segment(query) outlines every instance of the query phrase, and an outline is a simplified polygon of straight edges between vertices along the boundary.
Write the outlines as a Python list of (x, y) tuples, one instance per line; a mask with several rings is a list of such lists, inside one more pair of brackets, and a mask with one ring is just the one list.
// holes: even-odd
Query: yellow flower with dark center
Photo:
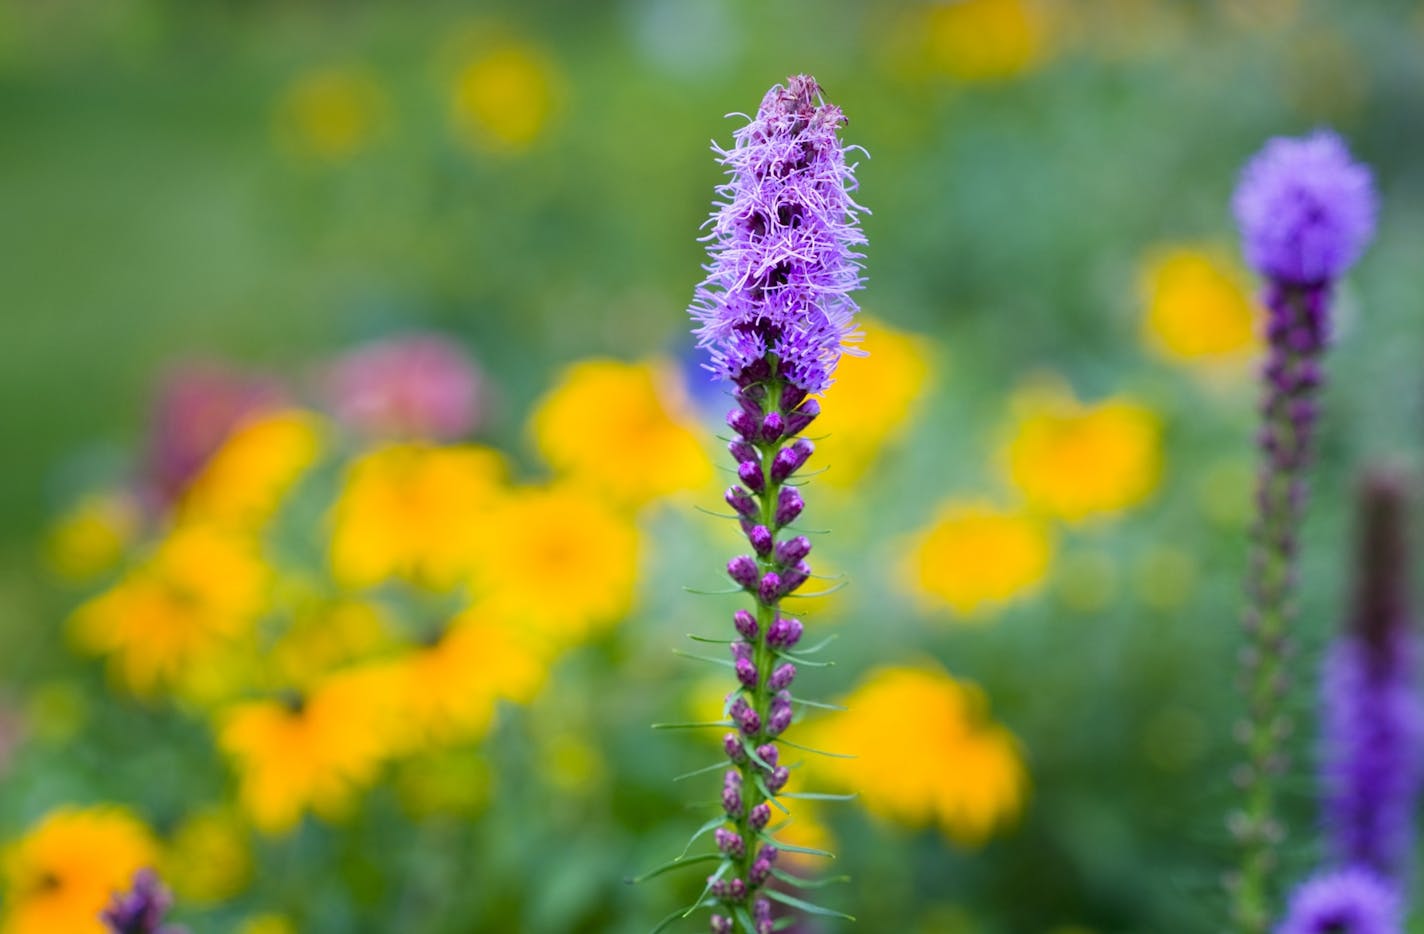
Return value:
[(483, 536), (477, 583), (496, 618), (515, 620), (550, 639), (555, 647), (575, 642), (621, 619), (632, 609), (640, 552), (639, 533), (631, 521), (600, 499), (570, 485), (518, 489), (502, 502), (488, 525), (498, 533)]
[(1235, 265), (1224, 259), (1221, 251), (1202, 247), (1175, 247), (1154, 252), (1146, 261), (1141, 280), (1144, 315), (1142, 323), (1144, 339), (1153, 351), (1172, 361), (1188, 364), (1240, 361), (1256, 347), (1255, 328), (1258, 313), (1246, 279)]
[(234, 642), (248, 634), (266, 606), (270, 576), (254, 541), (207, 526), (179, 526), (160, 543), (154, 553), (109, 590), (84, 603), (71, 618), (73, 636), (83, 649), (109, 657), (109, 671), (130, 690), (143, 696), (163, 687), (180, 686)]
[(58, 520), (49, 531), (45, 545), (45, 554), (48, 565), (58, 575), (70, 581), (87, 581), (116, 566), (138, 533), (141, 523), (141, 515), (137, 504), (131, 496), (118, 492), (86, 496)]
[(920, 336), (900, 331), (873, 319), (863, 318), (859, 322), (864, 333), (865, 356), (844, 356), (837, 367), (835, 381), (821, 399), (821, 414), (805, 432), (818, 440), (815, 462), (829, 468), (815, 480), (819, 483), (844, 488), (855, 486), (873, 465), (886, 446), (902, 438), (910, 426), (929, 383), (932, 369), (929, 341)]
[(248, 839), (249, 831), (236, 814), (224, 809), (213, 808), (199, 811), (186, 817), (177, 827), (170, 844), (163, 877), (172, 887), (178, 900), (186, 904), (211, 904), (225, 901), (243, 890), (250, 880), (253, 868)]
[(347, 159), (366, 147), (380, 129), (386, 110), (385, 96), (373, 78), (360, 70), (344, 68), (331, 68), (311, 72), (299, 78), (284, 92), (277, 106), (276, 125), (279, 141), (300, 156), (335, 162)]
[(555, 110), (557, 77), (552, 66), (540, 52), (526, 45), (511, 43), (487, 51), (461, 65), (455, 78), (451, 106), (451, 118), (456, 131), (469, 144), (482, 149), (521, 150), (532, 144), (544, 130)]
[(397, 704), (390, 669), (378, 664), (350, 669), (328, 677), (306, 694), (285, 699), (244, 702), (227, 711), (219, 723), (219, 744), (237, 767), (240, 803), (259, 830), (272, 835), (290, 831), (307, 810), (331, 821), (346, 815), (357, 795), (373, 782), (388, 754)]
[(107, 930), (98, 917), (114, 893), (127, 889), (138, 869), (155, 866), (159, 850), (149, 830), (131, 813), (114, 805), (83, 808), (65, 807), (51, 812), (16, 842), (10, 845), (4, 853), (5, 905), (0, 934), (103, 934)]
[(531, 418), (530, 429), (540, 454), (561, 476), (609, 495), (621, 503), (640, 505), (656, 498), (687, 490), (701, 490), (711, 481), (712, 465), (693, 427), (693, 419), (665, 361), (632, 364), (596, 358), (576, 363), (566, 369), (553, 389), (542, 399)]
[(1049, 53), (1049, 22), (1042, 3), (1035, 0), (958, 0), (934, 4), (928, 8), (923, 28), (932, 64), (953, 77), (968, 81), (989, 81), (1013, 78), (1039, 67)]
[(185, 493), (179, 505), (179, 515), (187, 522), (204, 521), (236, 529), (261, 529), (276, 512), (285, 495), (315, 461), (321, 447), (322, 429), (320, 420), (309, 412), (285, 411), (260, 416), (237, 427), (208, 461)]
[(960, 616), (978, 616), (1035, 592), (1046, 578), (1052, 558), (1053, 544), (1048, 529), (1038, 520), (1024, 512), (1001, 509), (981, 500), (952, 500), (941, 506), (935, 519), (918, 533), (907, 552), (905, 571), (911, 588), (928, 607), (945, 606)]
[(395, 577), (438, 590), (447, 590), (472, 572), (479, 541), (501, 527), (490, 522), (490, 512), (501, 497), (506, 465), (499, 452), (474, 446), (441, 447), (416, 443), (380, 446), (356, 459), (348, 468), (342, 492), (334, 508), (331, 564), (337, 581), (349, 587), (373, 586)]
[(961, 845), (978, 845), (1021, 812), (1028, 792), (1028, 780), (1016, 737), (991, 719), (987, 699), (977, 685), (957, 680), (936, 667), (883, 667), (872, 673), (841, 702), (847, 709), (806, 724), (807, 745), (857, 757), (853, 759), (809, 758), (813, 776), (857, 793), (872, 814), (911, 826), (935, 825)]
[(1046, 515), (1071, 523), (1107, 517), (1144, 502), (1157, 488), (1161, 472), (1161, 424), (1156, 412), (1122, 395), (1094, 404), (1082, 404), (1067, 391), (1053, 388), (1033, 388), (1021, 394), (1017, 406), (1019, 410), (1003, 452), (1008, 478), (1024, 497), (1030, 507)]

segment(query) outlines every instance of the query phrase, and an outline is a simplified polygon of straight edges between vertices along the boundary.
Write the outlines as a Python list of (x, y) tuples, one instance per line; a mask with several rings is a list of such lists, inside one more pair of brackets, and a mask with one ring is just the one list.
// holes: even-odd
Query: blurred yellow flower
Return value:
[(331, 561), (336, 580), (349, 587), (366, 587), (397, 577), (443, 591), (471, 573), (478, 540), (491, 537), (490, 510), (501, 495), (506, 466), (499, 452), (474, 446), (438, 447), (414, 442), (380, 446), (356, 459), (348, 468), (344, 485), (334, 509)]
[(53, 572), (65, 579), (78, 582), (86, 581), (116, 566), (137, 535), (141, 524), (141, 516), (137, 503), (127, 494), (116, 491), (86, 496), (56, 521), (49, 531), (45, 545), (46, 562)]
[(185, 522), (204, 521), (238, 529), (258, 529), (273, 516), (285, 495), (315, 460), (321, 446), (321, 422), (315, 415), (300, 411), (284, 411), (260, 416), (237, 427), (208, 461), (187, 490), (179, 506), (179, 513)]
[(1010, 482), (1021, 492), (1030, 507), (1046, 515), (1071, 523), (1109, 516), (1141, 503), (1157, 489), (1161, 471), (1161, 424), (1156, 412), (1126, 397), (1114, 397), (1092, 405), (1082, 404), (1065, 389), (1036, 385), (1019, 394), (1016, 402), (1017, 414), (1002, 454)]
[(879, 816), (915, 827), (934, 823), (961, 845), (978, 845), (1021, 812), (1028, 792), (1028, 780), (1016, 738), (990, 719), (987, 700), (976, 684), (961, 682), (935, 667), (890, 667), (875, 670), (841, 702), (847, 709), (806, 724), (804, 743), (820, 749), (857, 756), (853, 759), (808, 758), (813, 778), (821, 777), (839, 787), (858, 792), (867, 809)]
[(702, 489), (712, 478), (712, 467), (677, 384), (664, 360), (632, 364), (612, 360), (596, 359), (576, 363), (566, 369), (553, 389), (542, 399), (531, 418), (530, 429), (539, 452), (554, 469), (575, 483), (587, 484), (625, 504), (638, 505), (679, 491)]
[(253, 540), (206, 526), (179, 526), (160, 543), (153, 554), (110, 589), (80, 606), (70, 621), (77, 645), (93, 653), (109, 656), (110, 672), (132, 692), (146, 696), (162, 686), (173, 687), (193, 677), (225, 646), (249, 632), (267, 604), (269, 573)]
[(933, 4), (926, 10), (923, 28), (933, 66), (958, 79), (969, 81), (989, 81), (1013, 78), (1036, 68), (1046, 59), (1049, 51), (1050, 22), (1042, 3), (1035, 0), (957, 0)]
[(273, 913), (265, 913), (249, 917), (239, 929), (238, 934), (297, 934), (297, 928), (294, 922), (284, 915)]
[(278, 103), (276, 113), (276, 131), (280, 142), (299, 156), (336, 162), (349, 158), (367, 146), (379, 130), (386, 113), (385, 96), (373, 78), (363, 71), (347, 68), (326, 68), (303, 75), (284, 91)]
[(251, 878), (253, 866), (248, 840), (248, 830), (236, 814), (221, 808), (208, 808), (189, 815), (176, 828), (169, 846), (163, 875), (180, 901), (189, 904), (211, 904), (225, 901), (243, 890)]
[(541, 133), (554, 113), (557, 77), (552, 66), (541, 52), (527, 45), (510, 43), (485, 52), (460, 66), (454, 82), (451, 106), (451, 119), (457, 133), (468, 143), (480, 149), (519, 150), (528, 147)]
[(290, 699), (252, 701), (235, 705), (219, 719), (219, 745), (232, 759), (239, 776), (239, 801), (258, 829), (271, 835), (290, 831), (308, 809), (329, 820), (342, 818), (358, 794), (373, 781), (389, 751), (387, 742), (393, 731), (391, 721), (396, 709), (392, 679), (387, 668), (372, 664), (331, 675), (305, 695), (293, 695)]
[(394, 778), (395, 790), (405, 811), (416, 817), (443, 815), (473, 816), (483, 811), (489, 802), (493, 783), (492, 769), (486, 758), (467, 746), (426, 750), (404, 759), (398, 764)]
[(133, 815), (120, 807), (103, 805), (85, 808), (65, 807), (52, 811), (4, 853), (5, 906), (0, 934), (105, 934), (99, 915), (114, 893), (128, 888), (137, 870), (155, 865), (159, 850), (149, 830)]
[(296, 611), (290, 626), (269, 649), (264, 664), (275, 680), (274, 686), (305, 687), (338, 669), (372, 656), (393, 646), (394, 638), (384, 611), (374, 604), (360, 600), (344, 599), (330, 602), (324, 601)]
[(543, 682), (548, 663), (515, 622), (499, 620), (476, 608), (456, 618), (437, 642), (412, 650), (393, 663), (397, 710), (393, 723), (397, 733), (391, 742), (399, 746), (448, 743), (480, 738), (491, 728), (499, 699), (526, 703)]
[(829, 469), (816, 479), (818, 483), (844, 488), (857, 485), (887, 445), (906, 434), (928, 385), (932, 370), (929, 340), (920, 336), (900, 331), (874, 319), (864, 317), (859, 322), (866, 336), (863, 343), (867, 356), (844, 356), (837, 369), (835, 381), (821, 399), (822, 413), (806, 432), (817, 439), (815, 461)]
[(515, 620), (550, 638), (556, 646), (576, 641), (623, 618), (632, 608), (639, 561), (640, 539), (634, 523), (600, 499), (566, 484), (517, 490), (503, 500), (488, 524), (497, 533), (482, 536), (478, 583), (496, 617)]
[(942, 604), (958, 615), (975, 616), (1036, 591), (1047, 575), (1054, 549), (1048, 529), (1039, 521), (1023, 512), (1004, 510), (978, 500), (950, 500), (941, 506), (933, 522), (919, 532), (907, 553), (905, 569), (910, 586), (930, 607)]
[(1224, 252), (1211, 247), (1183, 246), (1155, 250), (1145, 261), (1140, 284), (1145, 315), (1142, 322), (1144, 339), (1151, 349), (1168, 360), (1189, 364), (1242, 360), (1256, 345), (1254, 328), (1257, 314), (1249, 285), (1238, 267), (1224, 259)]

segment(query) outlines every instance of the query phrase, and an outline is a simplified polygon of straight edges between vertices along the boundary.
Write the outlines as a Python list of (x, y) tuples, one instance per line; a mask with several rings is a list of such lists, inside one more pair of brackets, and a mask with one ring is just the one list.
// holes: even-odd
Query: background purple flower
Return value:
[(1275, 929), (1275, 934), (1400, 934), (1402, 927), (1401, 907), (1398, 898), (1390, 886), (1366, 870), (1352, 869), (1314, 877), (1298, 887), (1292, 897), (1285, 918)]
[(485, 397), (483, 376), (460, 345), (439, 335), (413, 335), (374, 342), (355, 349), (338, 358), (325, 373), (322, 388), (329, 407), (340, 420), (367, 435), (384, 438), (415, 438), (433, 440), (452, 440), (469, 435), (481, 422)]

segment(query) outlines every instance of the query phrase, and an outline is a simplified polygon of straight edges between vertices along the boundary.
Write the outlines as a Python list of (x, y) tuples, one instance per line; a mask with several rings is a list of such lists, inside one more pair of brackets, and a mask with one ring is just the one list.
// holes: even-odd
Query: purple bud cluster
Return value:
[(183, 928), (164, 924), (164, 918), (172, 904), (172, 896), (153, 870), (145, 868), (136, 873), (131, 888), (126, 892), (115, 894), (100, 918), (111, 934), (186, 934)]

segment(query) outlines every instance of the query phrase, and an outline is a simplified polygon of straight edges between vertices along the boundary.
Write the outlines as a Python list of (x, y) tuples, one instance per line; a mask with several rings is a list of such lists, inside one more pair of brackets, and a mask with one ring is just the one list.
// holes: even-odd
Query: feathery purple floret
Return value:
[(1301, 285), (1318, 285), (1337, 279), (1356, 261), (1374, 234), (1377, 206), (1370, 170), (1353, 160), (1344, 142), (1330, 130), (1320, 130), (1301, 138), (1276, 138), (1269, 141), (1245, 167), (1233, 198), (1233, 209), (1242, 232), (1246, 258), (1261, 274), (1279, 282)]
[(1407, 877), (1413, 834), (1413, 813), (1421, 783), (1420, 743), (1424, 738), (1424, 709), (1416, 692), (1418, 645), (1407, 607), (1408, 555), (1403, 526), (1408, 504), (1402, 481), (1384, 473), (1368, 477), (1363, 487), (1356, 595), (1347, 633), (1331, 647), (1322, 680), (1324, 816), (1331, 855), (1337, 865), (1365, 867), (1402, 886)]
[(1401, 934), (1402, 924), (1400, 900), (1392, 888), (1368, 870), (1350, 869), (1315, 877), (1298, 887), (1292, 897), (1285, 918), (1275, 929), (1275, 934)]
[(822, 392), (829, 384), (839, 358), (859, 336), (852, 321), (858, 308), (850, 294), (862, 285), (857, 247), (866, 241), (858, 225), (859, 206), (850, 198), (857, 185), (837, 132), (846, 120), (837, 106), (823, 102), (816, 80), (801, 74), (768, 91), (754, 120), (736, 132), (734, 146), (727, 151), (713, 145), (730, 176), (710, 217), (708, 274), (698, 288), (691, 310), (700, 346), (710, 351), (712, 372), (741, 383), (773, 355), (780, 376), (808, 393)]

